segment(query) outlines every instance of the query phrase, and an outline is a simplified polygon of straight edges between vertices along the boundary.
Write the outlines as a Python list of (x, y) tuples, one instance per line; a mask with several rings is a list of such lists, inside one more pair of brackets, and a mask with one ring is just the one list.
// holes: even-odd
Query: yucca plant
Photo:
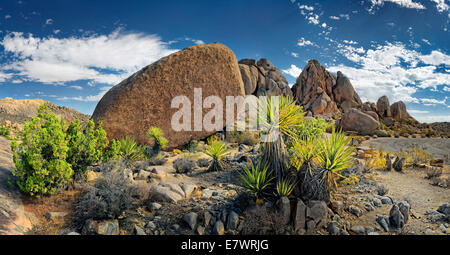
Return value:
[(229, 153), (227, 144), (223, 141), (214, 140), (209, 144), (205, 153), (213, 159), (209, 168), (209, 171), (222, 171), (224, 166), (223, 165), (223, 159), (225, 155)]
[(272, 171), (269, 171), (269, 168), (267, 164), (263, 164), (261, 160), (257, 162), (256, 167), (252, 162), (251, 168), (244, 166), (243, 169), (243, 173), (239, 173), (241, 180), (241, 185), (249, 192), (256, 196), (257, 199), (262, 197), (262, 195), (267, 193), (267, 191), (272, 183), (275, 177), (272, 177)]
[(342, 177), (341, 172), (345, 169), (352, 166), (352, 155), (354, 151), (353, 147), (347, 146), (350, 142), (350, 138), (346, 137), (343, 132), (339, 131), (336, 132), (333, 128), (331, 136), (329, 139), (326, 135), (323, 140), (322, 149), (318, 157), (319, 165), (321, 169), (320, 174), (321, 183), (323, 183), (329, 193), (337, 188), (337, 179)]
[(292, 179), (284, 178), (286, 179), (279, 180), (276, 185), (276, 195), (278, 195), (280, 197), (290, 197), (291, 194), (294, 189), (295, 185), (295, 183)]
[(124, 159), (132, 161), (139, 160), (143, 159), (145, 154), (145, 148), (139, 145), (133, 138), (129, 137), (125, 137), (120, 140), (120, 153), (121, 155)]
[(287, 171), (289, 160), (288, 155), (283, 136), (295, 139), (294, 129), (300, 126), (302, 120), (304, 115), (301, 106), (296, 105), (292, 97), (288, 96), (275, 97), (269, 96), (259, 102), (262, 106), (262, 112), (259, 112), (258, 116), (258, 120), (264, 129), (264, 142), (262, 146), (262, 160), (269, 168), (273, 170), (275, 175), (278, 180), (281, 180)]
[(147, 138), (148, 138), (154, 142), (154, 144), (152, 148), (152, 155), (150, 156), (158, 155), (161, 149), (162, 149), (166, 148), (168, 144), (168, 140), (164, 137), (163, 131), (157, 127), (150, 127), (150, 128), (147, 133)]
[(299, 173), (303, 165), (310, 174), (311, 174), (312, 163), (317, 163), (318, 159), (318, 156), (322, 149), (321, 144), (322, 138), (311, 138), (306, 136), (299, 139), (294, 140), (293, 144), (291, 148), (291, 164)]

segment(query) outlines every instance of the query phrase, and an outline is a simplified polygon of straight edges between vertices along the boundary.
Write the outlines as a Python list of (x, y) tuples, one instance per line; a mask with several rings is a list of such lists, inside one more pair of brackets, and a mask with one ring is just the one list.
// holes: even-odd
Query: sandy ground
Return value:
[(427, 152), (431, 154), (437, 159), (447, 159), (445, 164), (449, 164), (450, 152), (450, 139), (446, 138), (376, 138), (378, 139), (373, 139), (363, 142), (364, 145), (368, 146), (372, 145), (375, 149), (382, 149), (386, 151), (392, 152), (396, 152), (401, 149), (405, 149), (410, 148), (415, 145)]

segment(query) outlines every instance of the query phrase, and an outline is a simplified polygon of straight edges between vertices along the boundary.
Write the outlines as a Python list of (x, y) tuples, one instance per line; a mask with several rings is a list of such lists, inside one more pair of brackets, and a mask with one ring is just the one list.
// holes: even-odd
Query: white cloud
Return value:
[(313, 6), (303, 5), (299, 5), (299, 7), (298, 5), (299, 9), (303, 9), (309, 11), (313, 11), (314, 9), (314, 7)]
[(423, 42), (431, 46), (431, 42), (430, 44), (429, 40), (425, 39), (422, 39)]
[(10, 33), (5, 36), (0, 44), (4, 47), (5, 52), (13, 54), (13, 59), (1, 68), (5, 70), (11, 70), (23, 80), (55, 84), (59, 84), (70, 81), (87, 80), (93, 83), (115, 84), (145, 66), (178, 50), (169, 48), (167, 43), (163, 42), (157, 35), (150, 35), (139, 33), (125, 33), (117, 30), (107, 35), (96, 35), (58, 39), (53, 37), (41, 38), (16, 32)]
[(425, 114), (430, 113), (430, 111), (422, 110), (408, 109), (408, 113), (413, 114)]
[(100, 88), (100, 92), (99, 93), (95, 95), (91, 95), (83, 97), (83, 96), (71, 97), (63, 96), (65, 97), (60, 97), (56, 98), (56, 100), (65, 101), (73, 101), (92, 102), (96, 102), (100, 100), (108, 90), (112, 88), (113, 87), (108, 86)]
[(74, 86), (70, 86), (70, 88), (73, 88), (77, 90), (83, 90), (83, 87), (76, 85), (72, 85)]
[(326, 69), (333, 72), (341, 71), (350, 78), (355, 88), (363, 100), (375, 102), (381, 95), (387, 95), (392, 102), (400, 100), (407, 102), (413, 102), (434, 103), (421, 100), (412, 96), (420, 88), (432, 88), (437, 89), (438, 86), (450, 84), (450, 73), (436, 72), (437, 68), (436, 65), (443, 64), (450, 65), (449, 56), (439, 51), (432, 51), (429, 55), (424, 55), (416, 51), (407, 49), (403, 44), (399, 43), (386, 43), (388, 44), (376, 46), (375, 48), (366, 50), (361, 47), (357, 48), (350, 45), (338, 44), (338, 52), (358, 66), (347, 66), (343, 65), (331, 66)]
[(441, 105), (447, 105), (446, 102), (448, 97), (443, 98), (445, 99), (439, 100), (432, 98), (431, 99), (427, 98), (422, 98), (419, 100), (423, 103), (434, 105), (440, 104)]
[(52, 33), (57, 34), (61, 32), (61, 30), (57, 29), (56, 29), (52, 31), (54, 32)]
[(53, 23), (53, 19), (47, 19), (45, 23), (45, 25), (52, 25)]
[(4, 16), (5, 20), (12, 18), (12, 16), (10, 15), (6, 15)]
[(11, 78), (12, 76), (11, 74), (2, 72), (0, 70), (0, 82), (5, 82), (6, 80)]
[(303, 47), (304, 46), (314, 46), (315, 44), (308, 40), (307, 40), (303, 37), (299, 39), (297, 43), (297, 46)]
[(438, 122), (450, 122), (450, 115), (446, 114), (448, 115), (432, 115), (418, 116), (414, 116), (416, 120), (420, 121), (421, 122), (427, 123)]
[(431, 1), (436, 3), (436, 7), (438, 11), (439, 12), (443, 12), (449, 10), (449, 4), (448, 6), (445, 2), (445, 0), (431, 0)]
[(383, 6), (385, 2), (388, 2), (396, 4), (401, 7), (415, 9), (426, 9), (426, 7), (420, 3), (419, 2), (415, 2), (412, 0), (372, 0), (370, 1), (372, 5), (371, 9), (376, 6)]
[(335, 20), (340, 20), (340, 17), (335, 16), (331, 16), (328, 18)]
[(289, 69), (283, 70), (281, 71), (283, 72), (295, 78), (296, 78), (301, 74), (302, 70), (302, 69), (299, 68), (295, 65), (291, 65)]
[(351, 19), (350, 18), (349, 14), (341, 14), (339, 15), (341, 19), (342, 18), (347, 20)]
[(292, 52), (291, 51), (291, 56), (296, 57), (294, 58), (298, 58), (299, 57), (298, 53)]
[(307, 16), (308, 23), (313, 23), (311, 24), (318, 25), (320, 23), (319, 18), (320, 17), (316, 14), (312, 15), (308, 17)]

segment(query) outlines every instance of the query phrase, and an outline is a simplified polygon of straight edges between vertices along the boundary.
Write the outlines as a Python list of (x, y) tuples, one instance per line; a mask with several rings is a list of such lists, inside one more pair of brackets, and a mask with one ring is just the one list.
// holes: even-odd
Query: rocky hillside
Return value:
[(45, 104), (49, 109), (52, 112), (59, 117), (64, 119), (68, 122), (78, 119), (82, 122), (87, 122), (90, 118), (90, 116), (85, 114), (79, 113), (78, 111), (62, 106), (58, 106), (54, 104), (44, 100), (40, 99), (32, 99), (16, 100), (8, 97), (0, 100), (0, 125), (11, 125), (20, 127), (27, 121), (31, 120), (31, 118), (37, 115), (38, 109), (40, 105)]

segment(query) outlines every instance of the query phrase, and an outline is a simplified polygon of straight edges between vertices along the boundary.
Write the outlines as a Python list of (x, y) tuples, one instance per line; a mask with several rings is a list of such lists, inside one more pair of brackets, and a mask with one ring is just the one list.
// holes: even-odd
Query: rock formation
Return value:
[(292, 92), (285, 77), (283, 76), (281, 71), (273, 65), (270, 61), (265, 58), (261, 58), (257, 63), (255, 59), (243, 59), (239, 61), (239, 67), (244, 85), (246, 95), (254, 95), (258, 96), (266, 94), (267, 95), (288, 95), (292, 96)]
[(401, 101), (398, 101), (390, 106), (392, 117), (397, 120), (405, 120), (409, 118), (411, 118), (406, 109), (406, 108), (405, 104)]
[(338, 120), (336, 124), (344, 131), (355, 131), (363, 135), (368, 135), (373, 133), (379, 126), (379, 122), (370, 116), (364, 113), (357, 109), (352, 108), (345, 112), (340, 120)]
[[(162, 129), (169, 142), (168, 146), (171, 148), (183, 145), (191, 140), (203, 138), (213, 134), (215, 130), (207, 131), (203, 128), (199, 131), (194, 131), (194, 88), (202, 88), (202, 100), (209, 96), (219, 96), (224, 104), (227, 96), (245, 96), (244, 88), (237, 60), (233, 52), (223, 44), (215, 43), (214, 44), (196, 45), (172, 54), (142, 69), (108, 91), (99, 102), (92, 116), (95, 121), (103, 121), (103, 126), (110, 139), (132, 136), (140, 143), (150, 143), (145, 134), (151, 126), (156, 126)], [(171, 107), (172, 101), (176, 96), (186, 96), (190, 101), (191, 106), (187, 106), (191, 113), (191, 120), (178, 120), (183, 123), (191, 122), (187, 130), (175, 131), (171, 124), (172, 116), (181, 109)], [(202, 114), (202, 119), (211, 109), (203, 107)], [(227, 124), (225, 120), (225, 105), (222, 112), (224, 118), (223, 127)], [(185, 107), (181, 103), (178, 107)]]

